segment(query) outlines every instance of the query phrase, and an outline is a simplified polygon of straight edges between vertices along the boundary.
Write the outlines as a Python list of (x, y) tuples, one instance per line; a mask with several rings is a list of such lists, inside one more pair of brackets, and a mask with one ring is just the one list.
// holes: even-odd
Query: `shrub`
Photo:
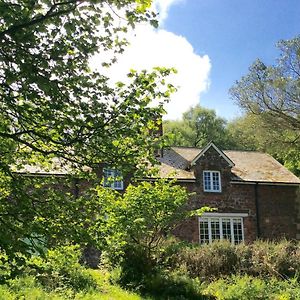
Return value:
[(252, 254), (251, 260), (252, 264), (250, 272), (255, 275), (268, 276), (274, 276), (286, 278), (294, 276), (300, 267), (300, 253), (299, 246), (293, 242), (285, 240), (277, 243), (273, 242), (259, 241), (254, 242), (251, 246), (251, 250)]
[(26, 263), (26, 257), (22, 254), (17, 252), (12, 255), (8, 256), (5, 251), (0, 248), (0, 283), (4, 283), (9, 279), (13, 278), (23, 273), (24, 271), (24, 266)]
[(14, 279), (9, 280), (6, 286), (0, 286), (0, 288), (6, 287), (6, 295), (9, 297), (3, 299), (17, 299), (36, 300), (36, 299), (43, 300), (51, 299), (52, 300), (60, 300), (67, 299), (67, 295), (68, 295), (67, 291), (63, 292), (66, 297), (61, 296), (53, 291), (45, 291), (42, 287), (40, 283), (38, 282), (34, 276), (26, 276), (24, 277), (18, 277)]
[(187, 274), (192, 278), (199, 277), (203, 279), (208, 279), (230, 274), (235, 271), (236, 266), (238, 262), (238, 258), (235, 251), (235, 247), (227, 241), (218, 241), (220, 242), (215, 242), (209, 245), (188, 247), (184, 247), (180, 252), (174, 255), (173, 260), (175, 260), (172, 265), (182, 270), (186, 270)]
[(297, 243), (284, 240), (280, 242), (256, 241), (255, 243), (248, 245), (243, 244), (233, 245), (226, 241), (220, 241), (207, 245), (191, 245), (178, 248), (178, 252), (170, 255), (169, 262), (169, 267), (173, 270), (180, 270), (192, 278), (199, 277), (203, 280), (210, 280), (224, 276), (235, 274), (246, 274), (256, 276), (264, 277), (291, 278), (297, 275), (297, 270), (300, 270), (300, 249)]
[(36, 276), (39, 281), (44, 286), (51, 290), (56, 289), (72, 288), (76, 291), (81, 290), (86, 290), (92, 288), (96, 288), (96, 283), (90, 273), (86, 268), (79, 264), (81, 253), (78, 246), (62, 246), (55, 249), (48, 250), (45, 258), (39, 257), (35, 257), (30, 260), (28, 264), (30, 273)]

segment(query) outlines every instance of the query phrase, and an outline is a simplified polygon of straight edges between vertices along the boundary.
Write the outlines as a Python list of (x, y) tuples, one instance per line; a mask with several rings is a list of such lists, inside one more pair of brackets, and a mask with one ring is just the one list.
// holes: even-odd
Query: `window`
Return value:
[(121, 172), (115, 169), (106, 168), (105, 167), (103, 171), (104, 177), (103, 187), (109, 187), (113, 189), (119, 190), (123, 190), (123, 180)]
[(244, 241), (243, 220), (242, 216), (232, 216), (224, 214), (223, 216), (216, 214), (212, 217), (199, 217), (199, 236), (201, 244), (210, 243), (215, 240), (225, 240), (223, 239), (229, 240), (232, 244), (237, 244)]
[(203, 179), (204, 191), (207, 192), (221, 192), (221, 183), (220, 172), (218, 171), (204, 171), (203, 174)]

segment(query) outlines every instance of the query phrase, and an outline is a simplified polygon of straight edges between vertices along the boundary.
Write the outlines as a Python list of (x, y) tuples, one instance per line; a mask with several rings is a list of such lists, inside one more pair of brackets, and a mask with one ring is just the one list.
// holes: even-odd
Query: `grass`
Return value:
[(84, 291), (76, 292), (69, 288), (63, 289), (63, 288), (50, 291), (39, 283), (34, 276), (24, 276), (9, 281), (5, 284), (0, 286), (0, 300), (17, 300), (21, 299), (28, 300), (70, 300), (68, 299), (80, 300), (142, 300), (141, 296), (123, 289), (118, 286), (109, 284), (109, 274), (98, 270), (91, 270), (89, 271), (97, 283), (97, 288), (92, 288)]

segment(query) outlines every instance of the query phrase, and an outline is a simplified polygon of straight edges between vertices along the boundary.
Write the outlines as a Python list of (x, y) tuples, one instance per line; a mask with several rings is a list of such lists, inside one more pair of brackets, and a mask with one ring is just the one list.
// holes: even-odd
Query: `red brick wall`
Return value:
[[(232, 183), (232, 178), (231, 169), (227, 162), (211, 147), (198, 161), (194, 169), (195, 174), (197, 179), (195, 183), (179, 183), (186, 187), (188, 191), (195, 193), (190, 197), (189, 206), (192, 210), (205, 206), (217, 208), (216, 212), (225, 213), (247, 213), (249, 216), (244, 218), (244, 232), (245, 242), (249, 242), (253, 241), (258, 237), (266, 239), (279, 239), (283, 237), (295, 239), (297, 232), (297, 222), (298, 210), (297, 193), (298, 187), (292, 186), (280, 186), (248, 184), (238, 184)], [(199, 234), (198, 219), (194, 217), (180, 225), (175, 231), (176, 235), (183, 239), (194, 242), (199, 242)], [(222, 190), (220, 193), (203, 191), (203, 170), (209, 170), (220, 171)], [(260, 233), (257, 229), (256, 202), (256, 195), (258, 203)]]
[(278, 186), (258, 185), (258, 202), (260, 217), (261, 238), (279, 239), (284, 237), (290, 239), (296, 239), (297, 231), (297, 221), (299, 206), (297, 196), (297, 188), (288, 186)]

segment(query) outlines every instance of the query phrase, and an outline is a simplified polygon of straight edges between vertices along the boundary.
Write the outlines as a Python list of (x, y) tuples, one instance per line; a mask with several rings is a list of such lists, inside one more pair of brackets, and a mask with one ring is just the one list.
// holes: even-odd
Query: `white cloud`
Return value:
[[(186, 110), (199, 103), (201, 94), (209, 88), (209, 75), (211, 64), (208, 55), (201, 56), (196, 54), (191, 44), (183, 37), (162, 29), (156, 30), (149, 25), (138, 25), (129, 39), (130, 44), (119, 58), (118, 62), (109, 69), (106, 74), (113, 82), (122, 81), (126, 81), (126, 75), (130, 69), (134, 69), (138, 71), (145, 69), (151, 71), (153, 67), (161, 66), (164, 67), (174, 67), (179, 72), (168, 80), (175, 86), (179, 87), (177, 92), (171, 96), (171, 101), (166, 105), (167, 119), (179, 119)], [(170, 5), (181, 0), (156, 0), (161, 6), (160, 10), (166, 17)], [(103, 60), (103, 55), (99, 54), (92, 59), (91, 63), (93, 67), (101, 68), (101, 63)]]
[(177, 3), (182, 2), (185, 0), (155, 0), (153, 3), (154, 9), (159, 13), (158, 18), (161, 25), (165, 19), (166, 19), (168, 15), (168, 11), (171, 6)]

